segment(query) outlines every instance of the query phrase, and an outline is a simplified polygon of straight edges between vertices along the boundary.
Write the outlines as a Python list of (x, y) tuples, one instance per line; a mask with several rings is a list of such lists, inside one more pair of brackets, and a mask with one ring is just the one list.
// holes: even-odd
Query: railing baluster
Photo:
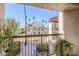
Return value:
[(25, 52), (25, 57), (26, 55), (26, 51), (27, 39), (26, 34), (25, 36), (25, 40), (24, 44)]
[(36, 43), (36, 48), (35, 46), (36, 52), (35, 50), (36, 54), (35, 54), (37, 57), (37, 48), (36, 50), (37, 45), (38, 41), (38, 36), (36, 36), (36, 41), (35, 45)]
[[(35, 52), (36, 55), (35, 49), (38, 44), (48, 43), (46, 42), (48, 41), (46, 41), (49, 36), (52, 36), (53, 38), (53, 40), (59, 40), (57, 39), (61, 36), (58, 36), (63, 34), (41, 34), (39, 35), (29, 35), (25, 36), (27, 35), (21, 36), (12, 36), (13, 42), (11, 43), (17, 42), (21, 42), (21, 51), (19, 55), (25, 56), (24, 55), (30, 56), (34, 56), (34, 52)], [(14, 46), (13, 48), (12, 46), (12, 51), (13, 51)], [(24, 43), (25, 41), (25, 45), (24, 47)], [(12, 53), (14, 52), (10, 52)], [(25, 39), (24, 40), (24, 38), (25, 38)], [(14, 42), (14, 40), (15, 40), (15, 41)], [(7, 43), (8, 43), (8, 42), (7, 41)], [(33, 50), (34, 48), (34, 51)]]
[(29, 37), (28, 40), (28, 57), (29, 55), (29, 51), (30, 53), (29, 48)]
[(20, 41), (22, 42), (22, 56), (24, 56), (23, 49), (23, 38), (22, 41), (20, 37)]
[[(14, 42), (20, 42), (20, 46), (21, 44), (20, 38), (14, 38), (17, 40)], [(20, 53), (17, 55), (21, 56), (21, 53), (20, 55), (21, 51), (21, 45), (20, 47)]]
[(30, 50), (30, 54), (32, 57), (32, 43), (33, 45), (32, 41), (32, 37), (30, 37), (30, 45), (31, 43)]
[(42, 44), (42, 35), (41, 37), (41, 46)]

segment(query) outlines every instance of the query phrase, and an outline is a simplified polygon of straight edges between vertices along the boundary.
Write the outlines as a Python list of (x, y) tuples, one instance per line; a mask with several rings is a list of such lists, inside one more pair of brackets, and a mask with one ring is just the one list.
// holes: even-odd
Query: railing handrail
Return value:
[(12, 36), (12, 38), (23, 37), (31, 37), (42, 36), (55, 36), (64, 35), (62, 34), (35, 34), (31, 35), (16, 35)]

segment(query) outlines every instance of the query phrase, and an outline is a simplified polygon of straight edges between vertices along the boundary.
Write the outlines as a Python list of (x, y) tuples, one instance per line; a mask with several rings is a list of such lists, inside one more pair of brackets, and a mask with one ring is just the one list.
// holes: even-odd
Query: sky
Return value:
[[(41, 22), (43, 21), (41, 20), (48, 21), (51, 17), (58, 16), (58, 12), (53, 10), (53, 11), (45, 9), (34, 7), (26, 5), (26, 15), (28, 16), (27, 20), (30, 19), (32, 20), (29, 22), (33, 22), (33, 16), (35, 16), (36, 20), (36, 21)], [(25, 17), (24, 12), (24, 5), (15, 3), (7, 3), (5, 6), (5, 19), (9, 18), (13, 18), (17, 20), (16, 21), (21, 25), (19, 26), (24, 26), (25, 24), (25, 19), (24, 15)], [(46, 24), (48, 24), (47, 22)]]

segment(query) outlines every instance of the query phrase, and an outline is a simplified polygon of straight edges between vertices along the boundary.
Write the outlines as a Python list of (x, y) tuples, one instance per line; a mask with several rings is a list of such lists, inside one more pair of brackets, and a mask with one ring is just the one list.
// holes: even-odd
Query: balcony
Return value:
[[(50, 35), (52, 38), (52, 42), (54, 40), (55, 41), (59, 39), (60, 37), (61, 39), (62, 34), (41, 34), (39, 35), (22, 35), (16, 36), (12, 36), (12, 38), (14, 41), (15, 42), (21, 42), (21, 47), (20, 45), (21, 50), (19, 54), (17, 55), (22, 56), (38, 56), (37, 54), (37, 50), (36, 52), (37, 49), (36, 48), (39, 44), (43, 45), (41, 44), (47, 44), (48, 46), (48, 42)], [(54, 54), (49, 54), (49, 53), (48, 51), (47, 55), (40, 55), (43, 56), (53, 55)]]
[[(64, 34), (64, 38), (68, 41), (74, 44), (74, 48), (73, 55), (79, 55), (79, 41), (78, 43), (79, 39), (78, 41), (79, 37), (79, 26), (78, 28), (79, 24), (79, 5), (77, 4), (66, 4), (68, 3), (64, 4), (66, 3), (62, 4), (58, 4), (46, 3), (47, 4), (42, 3), (36, 4), (38, 3), (31, 4), (33, 3), (28, 3), (26, 4), (22, 4), (22, 7), (24, 8), (24, 6), (23, 5), (35, 6), (33, 7), (37, 8), (36, 7), (42, 8), (47, 10), (47, 9), (51, 10), (55, 10), (59, 12), (59, 18), (60, 16), (59, 20), (60, 18), (59, 23), (59, 31), (57, 32), (61, 33), (62, 32)], [(20, 42), (21, 44), (20, 49), (21, 47), (21, 50), (19, 54), (17, 55), (29, 55), (27, 56), (33, 55), (31, 56), (36, 55), (38, 54), (36, 54), (36, 46), (40, 44), (47, 43), (48, 45), (49, 41), (54, 43), (56, 39), (57, 41), (59, 39), (63, 36), (59, 34), (54, 35), (50, 35), (53, 34), (51, 32), (53, 31), (49, 31), (49, 33), (47, 34), (41, 34), (37, 35), (39, 34), (31, 35), (19, 35), (21, 36), (16, 35), (9, 38), (12, 38), (13, 41), (10, 42), (15, 43), (17, 44), (14, 45), (18, 45), (18, 43), (15, 42)], [(5, 15), (4, 10), (5, 9), (4, 4), (0, 4), (0, 8), (1, 12), (0, 17), (1, 22), (4, 18), (4, 13)], [(3, 47), (2, 49), (1, 47), (2, 51), (0, 51), (4, 53), (3, 50), (6, 50), (7, 53), (7, 49), (5, 48), (4, 47), (5, 46), (8, 48), (5, 44)], [(17, 14), (17, 15), (21, 15), (23, 13), (18, 13), (17, 12), (19, 11), (20, 9), (16, 12), (15, 11), (14, 13), (17, 13)], [(27, 23), (25, 19), (24, 19), (24, 23), (22, 24), (26, 25)], [(32, 49), (33, 48), (33, 49), (35, 49), (35, 52), (31, 53), (33, 52), (28, 52), (33, 50)], [(31, 48), (29, 51), (29, 48), (26, 49), (25, 47), (30, 47), (30, 44), (31, 46)], [(0, 29), (1, 33), (0, 34), (5, 31), (2, 30), (4, 29)], [(8, 44), (6, 40), (4, 41), (7, 45)], [(50, 55), (53, 53), (49, 53), (46, 55)], [(25, 17), (26, 19), (26, 15), (23, 14)], [(1, 43), (3, 46), (2, 40)], [(63, 29), (64, 31), (60, 31)], [(46, 12), (44, 15), (47, 14)], [(51, 43), (49, 46), (52, 45)], [(51, 50), (53, 49), (48, 48)], [(13, 12), (13, 10), (12, 12), (11, 10), (12, 14)], [(15, 14), (14, 14), (15, 17), (16, 14)], [(0, 40), (2, 38), (1, 36)], [(33, 45), (33, 46), (31, 44), (35, 44)], [(49, 13), (48, 16), (50, 15)], [(1, 44), (0, 46), (2, 47)], [(34, 46), (35, 47), (35, 48), (34, 48), (33, 47)], [(27, 50), (26, 52), (24, 51)], [(14, 52), (9, 52), (12, 53)], [(24, 9), (23, 10), (24, 13)], [(32, 14), (31, 12), (30, 14)], [(38, 12), (37, 14), (39, 14)], [(1, 26), (0, 28), (2, 28)], [(42, 32), (44, 32), (43, 30)], [(23, 21), (22, 19), (24, 18), (21, 19)], [(50, 27), (51, 29), (51, 26)], [(52, 40), (49, 40), (50, 39)], [(27, 52), (29, 53), (26, 53)]]

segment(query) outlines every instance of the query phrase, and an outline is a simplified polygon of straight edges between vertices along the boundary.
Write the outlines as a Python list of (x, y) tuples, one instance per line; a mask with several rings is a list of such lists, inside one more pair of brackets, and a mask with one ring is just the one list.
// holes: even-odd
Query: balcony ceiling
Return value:
[(25, 5), (33, 6), (46, 9), (52, 10), (63, 11), (75, 9), (78, 9), (79, 8), (79, 4), (78, 3), (76, 4), (72, 3), (74, 4), (70, 3), (69, 4), (67, 3), (25, 3)]

